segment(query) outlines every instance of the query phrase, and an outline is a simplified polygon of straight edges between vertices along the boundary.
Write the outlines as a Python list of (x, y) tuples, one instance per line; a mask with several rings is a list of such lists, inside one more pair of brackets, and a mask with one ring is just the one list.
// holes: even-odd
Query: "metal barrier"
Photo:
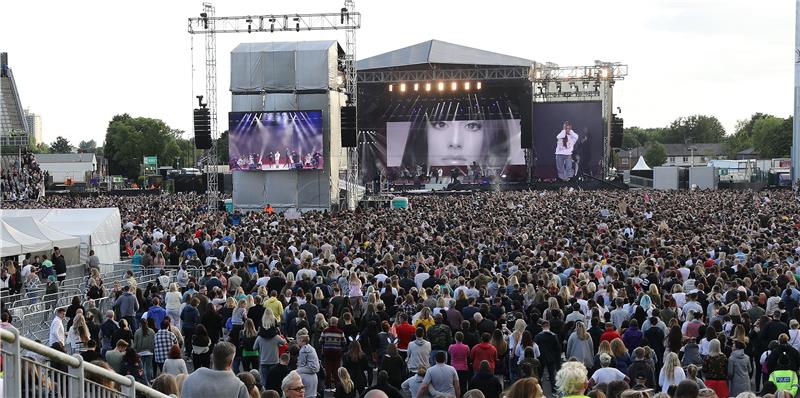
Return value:
[[(70, 356), (21, 336), (15, 328), (9, 329), (0, 329), (0, 337), (4, 343), (0, 349), (2, 357), (3, 387), (2, 395), (6, 397), (32, 398), (37, 397), (55, 397), (59, 398), (84, 397), (135, 398), (138, 394), (150, 398), (168, 398), (168, 396), (136, 381), (131, 376), (125, 377), (105, 368), (83, 361), (79, 355)], [(23, 355), (23, 349), (46, 357), (49, 365)], [(53, 363), (59, 363), (67, 366), (67, 372), (56, 369)], [(100, 384), (86, 379), (88, 375), (107, 382)]]

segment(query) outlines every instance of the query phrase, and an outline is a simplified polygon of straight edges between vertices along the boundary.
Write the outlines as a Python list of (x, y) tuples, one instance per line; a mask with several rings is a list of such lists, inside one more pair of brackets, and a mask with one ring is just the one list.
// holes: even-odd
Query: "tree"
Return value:
[(726, 144), (729, 157), (734, 158), (737, 153), (753, 146), (752, 137), (753, 128), (756, 121), (769, 117), (773, 117), (772, 115), (760, 113), (754, 114), (748, 119), (738, 121), (733, 135), (727, 137)]
[(88, 141), (80, 141), (78, 145), (78, 152), (81, 153), (95, 153), (97, 149), (97, 145), (95, 140), (93, 139), (92, 139)]
[(785, 119), (772, 116), (766, 116), (755, 121), (752, 127), (751, 139), (753, 147), (758, 151), (761, 158), (767, 159), (788, 156), (792, 143), (792, 117)]
[(665, 148), (662, 144), (658, 142), (653, 142), (649, 147), (644, 155), (644, 158), (647, 164), (651, 167), (661, 166), (666, 162), (667, 156)]
[(63, 136), (58, 136), (54, 142), (50, 144), (50, 152), (59, 154), (68, 153), (72, 153), (73, 147), (66, 138), (62, 137)]
[(229, 164), (229, 145), (228, 141), (229, 135), (229, 130), (225, 130), (220, 136), (217, 140), (217, 148), (218, 160), (219, 164)]
[(105, 137), (104, 152), (109, 162), (109, 173), (118, 174), (131, 178), (138, 177), (143, 156), (157, 156), (160, 164), (173, 165), (180, 151), (177, 141), (176, 130), (173, 130), (161, 120), (142, 117), (134, 118), (127, 114), (115, 115), (109, 123)]
[[(623, 148), (634, 148), (638, 146), (646, 146), (651, 142), (660, 141), (664, 134), (665, 128), (644, 128), (633, 126), (625, 129), (623, 137)], [(626, 139), (628, 144), (632, 145), (630, 146), (626, 145)]]
[(46, 154), (50, 152), (50, 148), (47, 144), (42, 142), (31, 146), (31, 152), (35, 154)]
[(725, 132), (724, 128), (716, 117), (703, 115), (695, 115), (687, 117), (681, 117), (673, 121), (665, 131), (660, 142), (665, 143), (687, 144), (690, 143), (721, 143), (725, 138)]

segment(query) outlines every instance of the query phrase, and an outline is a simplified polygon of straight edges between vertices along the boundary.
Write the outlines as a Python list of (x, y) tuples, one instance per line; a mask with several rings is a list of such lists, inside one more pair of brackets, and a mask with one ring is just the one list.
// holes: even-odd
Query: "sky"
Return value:
[[(786, 0), (756, 2), (744, 0), (575, 0), (543, 1), (405, 0), (401, 2), (358, 0), (355, 9), (362, 14), (362, 27), (357, 33), (357, 59), (361, 59), (433, 39), (560, 65), (591, 65), (597, 60), (621, 62), (630, 66), (627, 78), (615, 86), (614, 107), (620, 107), (626, 126), (663, 127), (682, 115), (703, 114), (716, 116), (731, 135), (737, 122), (758, 111), (785, 117), (793, 113), (794, 2)], [(204, 93), (204, 42), (202, 36), (191, 37), (187, 30), (187, 18), (200, 15), (203, 2), (182, 0), (99, 1), (5, 0), (0, 13), (0, 51), (7, 51), (24, 106), (41, 115), (45, 143), (64, 135), (76, 146), (79, 141), (94, 139), (101, 146), (109, 120), (118, 113), (162, 119), (171, 127), (191, 132), (194, 95)], [(333, 39), (345, 43), (344, 32), (325, 31), (217, 35), (219, 115), (230, 112), (230, 52), (238, 43)], [(338, 12), (344, 1), (320, 0), (271, 1), (226, 0), (215, 2), (217, 16)]]

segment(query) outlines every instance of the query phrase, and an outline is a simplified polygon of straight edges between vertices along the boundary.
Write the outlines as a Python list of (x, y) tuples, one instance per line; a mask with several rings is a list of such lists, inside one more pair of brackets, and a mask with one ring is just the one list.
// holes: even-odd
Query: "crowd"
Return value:
[(46, 172), (41, 169), (35, 158), (34, 154), (27, 152), (23, 152), (20, 158), (15, 158), (10, 167), (4, 167), (0, 175), (0, 191), (3, 201), (11, 201), (34, 200), (38, 199), (43, 192), (43, 183), (46, 179)]
[[(794, 192), (706, 191), (663, 192), (562, 190), (547, 192), (474, 193), (462, 196), (412, 198), (413, 210), (376, 209), (333, 213), (309, 212), (291, 221), (274, 212), (253, 212), (236, 216), (203, 210), (204, 197), (189, 195), (78, 198), (54, 197), (18, 206), (75, 207), (119, 206), (123, 218), (122, 249), (130, 253), (133, 269), (162, 274), (156, 281), (142, 286), (130, 272), (124, 283), (105, 286), (98, 272), (92, 271), (93, 293), (56, 312), (48, 343), (179, 397), (221, 396), (352, 397), (554, 397), (794, 397), (798, 391), (797, 371), (800, 367), (800, 271), (796, 262), (800, 255), (800, 203)], [(101, 315), (90, 300), (111, 295), (114, 308)]]

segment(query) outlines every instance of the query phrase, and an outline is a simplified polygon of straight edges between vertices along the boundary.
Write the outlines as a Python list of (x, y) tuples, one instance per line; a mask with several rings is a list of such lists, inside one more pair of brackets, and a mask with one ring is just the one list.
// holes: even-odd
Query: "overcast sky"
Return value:
[[(595, 59), (628, 63), (630, 76), (615, 87), (615, 106), (621, 107), (626, 126), (660, 127), (680, 116), (705, 113), (719, 118), (730, 135), (737, 121), (759, 111), (785, 117), (793, 112), (794, 2), (786, 0), (755, 1), (735, 0), (494, 1), (408, 0), (402, 1), (362, 0), (355, 4), (363, 19), (357, 35), (357, 55), (360, 59), (432, 39), (436, 39), (544, 62), (554, 62), (561, 65), (591, 65)], [(0, 51), (7, 51), (24, 106), (41, 115), (46, 143), (63, 134), (76, 146), (79, 141), (93, 139), (102, 144), (109, 119), (119, 113), (158, 118), (174, 128), (192, 132), (193, 95), (203, 92), (203, 37), (194, 37), (195, 78), (192, 82), (191, 41), (186, 20), (201, 13), (201, 1), (172, 0), (106, 1), (38, 1), (4, 0), (0, 14)], [(229, 52), (240, 42), (255, 42), (334, 39), (344, 43), (344, 32), (275, 33), (217, 35), (219, 111), (224, 116), (230, 109), (229, 80)], [(215, 3), (218, 16), (322, 12), (338, 12), (343, 2), (327, 0), (280, 1), (224, 0)]]

